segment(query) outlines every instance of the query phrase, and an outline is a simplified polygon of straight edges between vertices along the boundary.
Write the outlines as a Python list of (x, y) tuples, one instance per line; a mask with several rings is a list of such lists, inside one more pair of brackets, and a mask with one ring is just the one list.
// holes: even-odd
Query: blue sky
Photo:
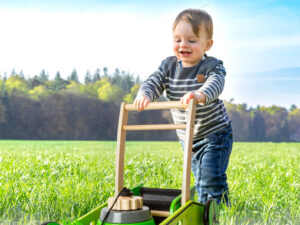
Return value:
[[(276, 104), (288, 107), (292, 103), (299, 105), (300, 91), (291, 93), (281, 92), (282, 100), (278, 101), (278, 97), (264, 97), (264, 92), (270, 93), (272, 86), (265, 88), (259, 79), (255, 80), (260, 88), (255, 88), (255, 81), (248, 82), (253, 74), (260, 74), (262, 77), (265, 72), (289, 68), (300, 68), (300, 1), (278, 1), (274, 0), (250, 1), (222, 1), (218, 0), (206, 1), (177, 1), (173, 0), (161, 1), (156, 0), (148, 1), (133, 1), (61, 0), (44, 1), (30, 0), (17, 0), (4, 1), (0, 0), (0, 74), (9, 73), (14, 68), (32, 76), (44, 69), (53, 77), (58, 69), (65, 78), (76, 67), (82, 80), (87, 69), (92, 72), (97, 68), (102, 68), (106, 66), (112, 71), (116, 68), (138, 74), (144, 79), (155, 70), (163, 59), (172, 54), (172, 36), (171, 27), (174, 19), (179, 12), (187, 8), (201, 8), (207, 11), (212, 15), (214, 22), (214, 46), (207, 54), (223, 60), (227, 73), (225, 90), (221, 97), (227, 100), (233, 97), (237, 103), (245, 102), (251, 105), (263, 104), (268, 105)], [(253, 87), (253, 93), (250, 88), (242, 87), (251, 83)], [(293, 98), (284, 95), (292, 93)], [(241, 90), (248, 90), (247, 94)]]

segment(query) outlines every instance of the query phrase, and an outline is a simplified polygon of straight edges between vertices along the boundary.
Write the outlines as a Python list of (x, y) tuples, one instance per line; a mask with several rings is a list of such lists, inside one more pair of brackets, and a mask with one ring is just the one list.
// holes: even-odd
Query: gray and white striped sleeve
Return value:
[(225, 77), (226, 73), (225, 69), (222, 64), (223, 63), (219, 63), (214, 69), (214, 70), (209, 73), (207, 79), (203, 85), (199, 90), (199, 91), (203, 92), (206, 96), (206, 103), (204, 104), (208, 104), (218, 98), (221, 93), (223, 90), (225, 82)]
[(139, 96), (143, 95), (149, 97), (151, 101), (154, 101), (158, 99), (161, 95), (165, 89), (165, 74), (163, 68), (163, 62), (162, 64), (158, 69), (158, 70), (149, 76), (142, 84), (138, 91), (137, 96)]

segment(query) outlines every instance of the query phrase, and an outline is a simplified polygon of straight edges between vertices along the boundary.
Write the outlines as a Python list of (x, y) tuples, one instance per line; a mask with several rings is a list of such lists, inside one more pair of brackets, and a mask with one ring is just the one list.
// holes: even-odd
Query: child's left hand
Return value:
[(186, 108), (188, 105), (190, 100), (194, 98), (198, 104), (204, 104), (206, 101), (206, 97), (204, 93), (200, 92), (189, 92), (185, 94), (180, 100), (181, 104)]

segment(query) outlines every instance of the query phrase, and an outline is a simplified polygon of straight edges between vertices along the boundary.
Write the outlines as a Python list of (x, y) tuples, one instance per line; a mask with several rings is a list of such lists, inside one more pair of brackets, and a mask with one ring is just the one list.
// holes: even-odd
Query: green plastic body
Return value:
[[(170, 206), (170, 215), (172, 215), (175, 211), (181, 207), (181, 199), (182, 195), (180, 195), (176, 197), (172, 202)], [(191, 191), (190, 197), (191, 195), (191, 200), (194, 200), (195, 192), (195, 186), (193, 186), (192, 188), (191, 186), (190, 193)]]
[[(162, 222), (158, 225), (204, 225), (203, 217), (204, 209), (204, 205), (196, 202), (194, 201), (188, 201), (185, 205), (181, 207), (171, 215), (168, 217)], [(102, 225), (101, 221), (98, 220), (99, 216), (96, 220), (89, 220), (89, 218), (95, 217), (90, 214), (89, 214), (70, 224), (75, 225)], [(138, 223), (128, 224), (127, 225), (155, 225), (154, 221), (150, 220), (142, 223)], [(117, 224), (105, 223), (105, 225), (125, 225), (127, 224)], [(96, 213), (98, 212), (94, 211), (92, 212)], [(100, 213), (99, 211), (99, 215), (100, 217)]]
[[(158, 225), (204, 225), (204, 221), (203, 217), (205, 205), (191, 200), (187, 202), (184, 206), (181, 206), (181, 195), (180, 195), (174, 199), (171, 204), (170, 209), (170, 216), (168, 217), (162, 222)], [(102, 225), (102, 223), (99, 219), (100, 217), (101, 211), (104, 207), (108, 207), (106, 202), (98, 207), (81, 217), (77, 220), (71, 223), (64, 223), (64, 225)], [(139, 223), (123, 224), (119, 224), (105, 223), (105, 225), (156, 225), (153, 220), (143, 222)], [(140, 194), (140, 188), (144, 186), (141, 184), (131, 189), (134, 195), (139, 196)], [(193, 200), (195, 191), (195, 187), (191, 187), (191, 196)], [(218, 207), (215, 203), (213, 207)], [(209, 213), (211, 215), (211, 209)], [(209, 224), (212, 224), (210, 220)]]
[(160, 225), (204, 225), (203, 215), (204, 211), (204, 205), (190, 200), (183, 206), (182, 206), (170, 216), (165, 219)]
[[(156, 225), (154, 221), (155, 220), (151, 220), (147, 221), (138, 223), (122, 224), (124, 223), (120, 224), (122, 223), (105, 223), (105, 225)], [(98, 225), (102, 225), (102, 222), (100, 221), (96, 224)]]

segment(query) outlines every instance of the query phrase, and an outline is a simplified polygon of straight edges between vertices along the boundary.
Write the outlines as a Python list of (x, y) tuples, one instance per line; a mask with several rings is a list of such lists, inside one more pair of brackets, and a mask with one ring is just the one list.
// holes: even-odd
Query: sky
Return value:
[[(267, 89), (259, 79), (249, 82), (249, 78), (254, 74), (262, 74), (292, 68), (300, 68), (300, 1), (283, 0), (239, 1), (231, 0), (227, 1), (215, 0), (187, 0), (183, 1), (169, 0), (162, 1), (156, 0), (148, 1), (126, 0), (121, 1), (111, 0), (46, 0), (42, 1), (34, 0), (0, 0), (0, 74), (10, 74), (13, 68), (18, 73), (21, 69), (26, 76), (33, 76), (40, 73), (43, 68), (53, 78), (58, 70), (65, 79), (76, 68), (82, 82), (87, 69), (92, 73), (98, 68), (108, 67), (110, 73), (116, 68), (140, 76), (142, 80), (154, 72), (164, 58), (173, 55), (172, 48), (172, 24), (178, 13), (187, 8), (200, 8), (205, 10), (212, 16), (214, 23), (214, 44), (212, 48), (207, 54), (222, 60), (227, 71), (225, 88), (221, 98), (226, 100), (233, 99), (237, 103), (246, 103), (253, 106), (258, 105), (270, 105), (275, 104), (287, 107), (292, 104), (300, 105), (300, 91), (294, 90), (288, 97), (286, 91), (273, 96), (271, 92), (272, 86)], [(294, 79), (299, 83), (300, 75)]]

